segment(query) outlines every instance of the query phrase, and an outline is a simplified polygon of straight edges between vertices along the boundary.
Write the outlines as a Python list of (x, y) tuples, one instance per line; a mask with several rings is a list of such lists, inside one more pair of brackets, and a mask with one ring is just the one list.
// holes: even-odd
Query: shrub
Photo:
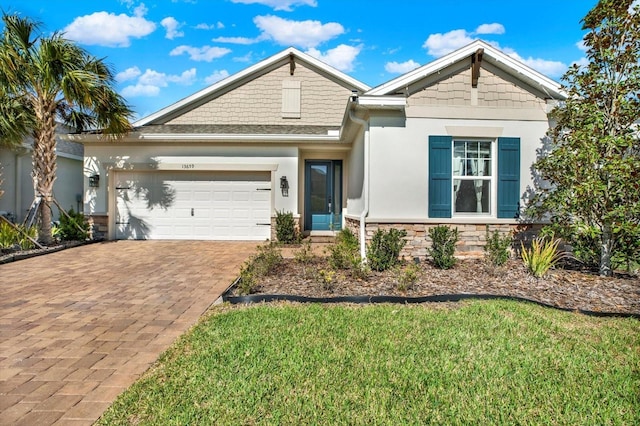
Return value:
[(28, 236), (35, 240), (37, 237), (37, 228), (34, 226), (26, 228), (21, 225), (17, 225), (20, 231), (17, 230), (4, 221), (0, 223), (0, 249), (11, 249), (18, 247), (22, 250), (34, 249), (35, 245), (27, 236)]
[(539, 278), (545, 275), (549, 269), (557, 264), (557, 262), (566, 256), (565, 254), (558, 251), (558, 246), (560, 242), (560, 239), (549, 239), (540, 237), (533, 240), (530, 249), (526, 249), (523, 243), (521, 243), (521, 255), (526, 267), (533, 276)]
[(276, 235), (277, 241), (285, 244), (289, 244), (296, 243), (300, 242), (300, 235), (297, 229), (294, 217), (292, 212), (276, 211)]
[(294, 260), (302, 266), (302, 272), (303, 278), (309, 278), (309, 273), (308, 266), (312, 265), (315, 261), (316, 257), (312, 250), (311, 241), (312, 240), (308, 239), (303, 242), (301, 248), (298, 250), (294, 251)]
[(247, 295), (253, 293), (257, 287), (257, 281), (251, 263), (247, 262), (242, 267), (240, 271), (240, 277), (238, 283), (238, 290), (241, 295)]
[[(37, 237), (37, 230), (36, 226), (32, 226), (28, 228), (25, 228), (21, 226), (20, 227), (23, 233), (17, 233), (17, 242), (22, 250), (29, 250), (35, 248), (35, 244), (33, 243), (32, 238), (34, 241)], [(28, 235), (31, 239), (27, 238)]]
[(359, 243), (357, 238), (349, 228), (344, 228), (337, 234), (335, 243), (327, 248), (328, 256), (328, 262), (331, 268), (336, 269), (350, 269), (356, 262), (360, 263), (361, 261), (359, 253)]
[(451, 229), (447, 226), (441, 225), (429, 229), (428, 234), (432, 241), (432, 246), (428, 249), (429, 254), (432, 258), (434, 264), (437, 268), (444, 269), (450, 269), (455, 265), (456, 261), (454, 256), (455, 250), (455, 246), (458, 240), (458, 229), (456, 228)]
[(257, 253), (244, 263), (240, 271), (240, 279), (238, 283), (238, 290), (240, 294), (245, 295), (254, 292), (258, 285), (259, 278), (274, 273), (283, 260), (282, 256), (280, 251), (275, 243), (271, 242), (257, 247)]
[(398, 290), (403, 291), (403, 292), (411, 289), (418, 279), (421, 271), (420, 266), (415, 263), (411, 262), (403, 267), (398, 269), (398, 284), (397, 286)]
[(509, 234), (501, 236), (498, 230), (494, 230), (492, 234), (489, 233), (489, 228), (487, 224), (486, 231), (486, 244), (484, 248), (485, 254), (485, 259), (494, 266), (500, 266), (506, 263), (510, 256), (509, 249), (512, 243), (512, 236)]
[(0, 224), (0, 249), (11, 249), (18, 241), (18, 235), (17, 231), (6, 222), (2, 221)]
[(317, 274), (316, 277), (323, 290), (328, 290), (330, 291), (334, 289), (335, 283), (334, 281), (336, 273), (335, 270), (329, 269), (320, 269)]
[(79, 240), (85, 240), (89, 234), (89, 225), (83, 214), (79, 212), (77, 214), (72, 208), (67, 213), (67, 215), (61, 214), (60, 218), (59, 233), (60, 239), (64, 241)]
[(375, 232), (371, 241), (367, 248), (367, 259), (371, 268), (377, 271), (383, 271), (388, 269), (397, 264), (399, 255), (406, 242), (403, 238), (406, 236), (406, 231), (392, 228), (387, 231), (379, 229)]
[(262, 276), (271, 274), (275, 272), (277, 268), (282, 262), (283, 258), (281, 252), (275, 243), (271, 242), (257, 247), (257, 254), (253, 256), (252, 260), (253, 270), (259, 277)]
[(294, 251), (294, 260), (298, 263), (305, 265), (310, 264), (314, 262), (316, 257), (312, 249), (311, 240), (307, 238), (302, 244), (299, 250)]

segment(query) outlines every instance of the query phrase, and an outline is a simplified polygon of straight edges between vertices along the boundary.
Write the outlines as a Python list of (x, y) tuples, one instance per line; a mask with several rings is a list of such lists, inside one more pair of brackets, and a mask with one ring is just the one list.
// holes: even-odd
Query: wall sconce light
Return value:
[(94, 175), (89, 176), (89, 187), (91, 187), (95, 188), (99, 187), (99, 183), (100, 177), (98, 174), (94, 174)]
[(280, 179), (280, 186), (282, 193), (282, 194), (284, 197), (288, 197), (288, 194), (289, 184), (286, 176), (282, 176)]

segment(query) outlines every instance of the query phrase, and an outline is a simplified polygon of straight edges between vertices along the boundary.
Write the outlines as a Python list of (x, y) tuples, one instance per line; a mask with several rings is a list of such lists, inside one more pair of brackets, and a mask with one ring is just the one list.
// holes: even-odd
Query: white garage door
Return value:
[(270, 207), (271, 185), (269, 172), (119, 172), (115, 174), (116, 218), (116, 239), (183, 239), (206, 240), (264, 240), (270, 237)]

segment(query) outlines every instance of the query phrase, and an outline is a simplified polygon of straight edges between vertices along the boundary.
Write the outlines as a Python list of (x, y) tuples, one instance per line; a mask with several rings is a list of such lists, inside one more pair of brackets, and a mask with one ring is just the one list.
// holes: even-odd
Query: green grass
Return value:
[(246, 307), (218, 307), (194, 329), (178, 341), (146, 375), (121, 396), (100, 420), (100, 424), (208, 425), (215, 424), (577, 424), (640, 424), (640, 321), (632, 319), (596, 318), (510, 301), (474, 302), (453, 309), (440, 305), (403, 306), (265, 305)]

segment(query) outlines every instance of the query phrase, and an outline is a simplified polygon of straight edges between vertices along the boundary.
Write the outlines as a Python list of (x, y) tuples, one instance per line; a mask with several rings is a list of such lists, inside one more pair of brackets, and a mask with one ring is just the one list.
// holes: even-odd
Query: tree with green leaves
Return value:
[(2, 17), (4, 28), (0, 36), (0, 126), (0, 139), (4, 145), (17, 145), (30, 136), (33, 140), (33, 178), (36, 195), (41, 197), (39, 239), (45, 244), (52, 243), (51, 222), (51, 205), (53, 201), (53, 185), (56, 178), (56, 126), (59, 121), (79, 131), (100, 128), (106, 137), (116, 137), (124, 134), (131, 129), (130, 119), (132, 111), (125, 101), (113, 88), (115, 81), (114, 73), (104, 61), (93, 56), (57, 32), (50, 35), (43, 34), (40, 24), (28, 18), (4, 13)]
[(612, 256), (619, 254), (637, 259), (640, 254), (640, 140), (638, 131), (640, 116), (640, 4), (633, 0), (600, 0), (582, 21), (584, 30), (589, 30), (584, 39), (588, 65), (573, 65), (562, 78), (567, 97), (553, 112), (554, 126), (549, 130), (550, 150), (535, 163), (534, 168), (544, 183), (538, 186), (537, 192), (528, 210), (536, 217), (551, 216), (551, 227), (570, 243), (588, 253), (590, 245), (601, 276), (612, 276)]

